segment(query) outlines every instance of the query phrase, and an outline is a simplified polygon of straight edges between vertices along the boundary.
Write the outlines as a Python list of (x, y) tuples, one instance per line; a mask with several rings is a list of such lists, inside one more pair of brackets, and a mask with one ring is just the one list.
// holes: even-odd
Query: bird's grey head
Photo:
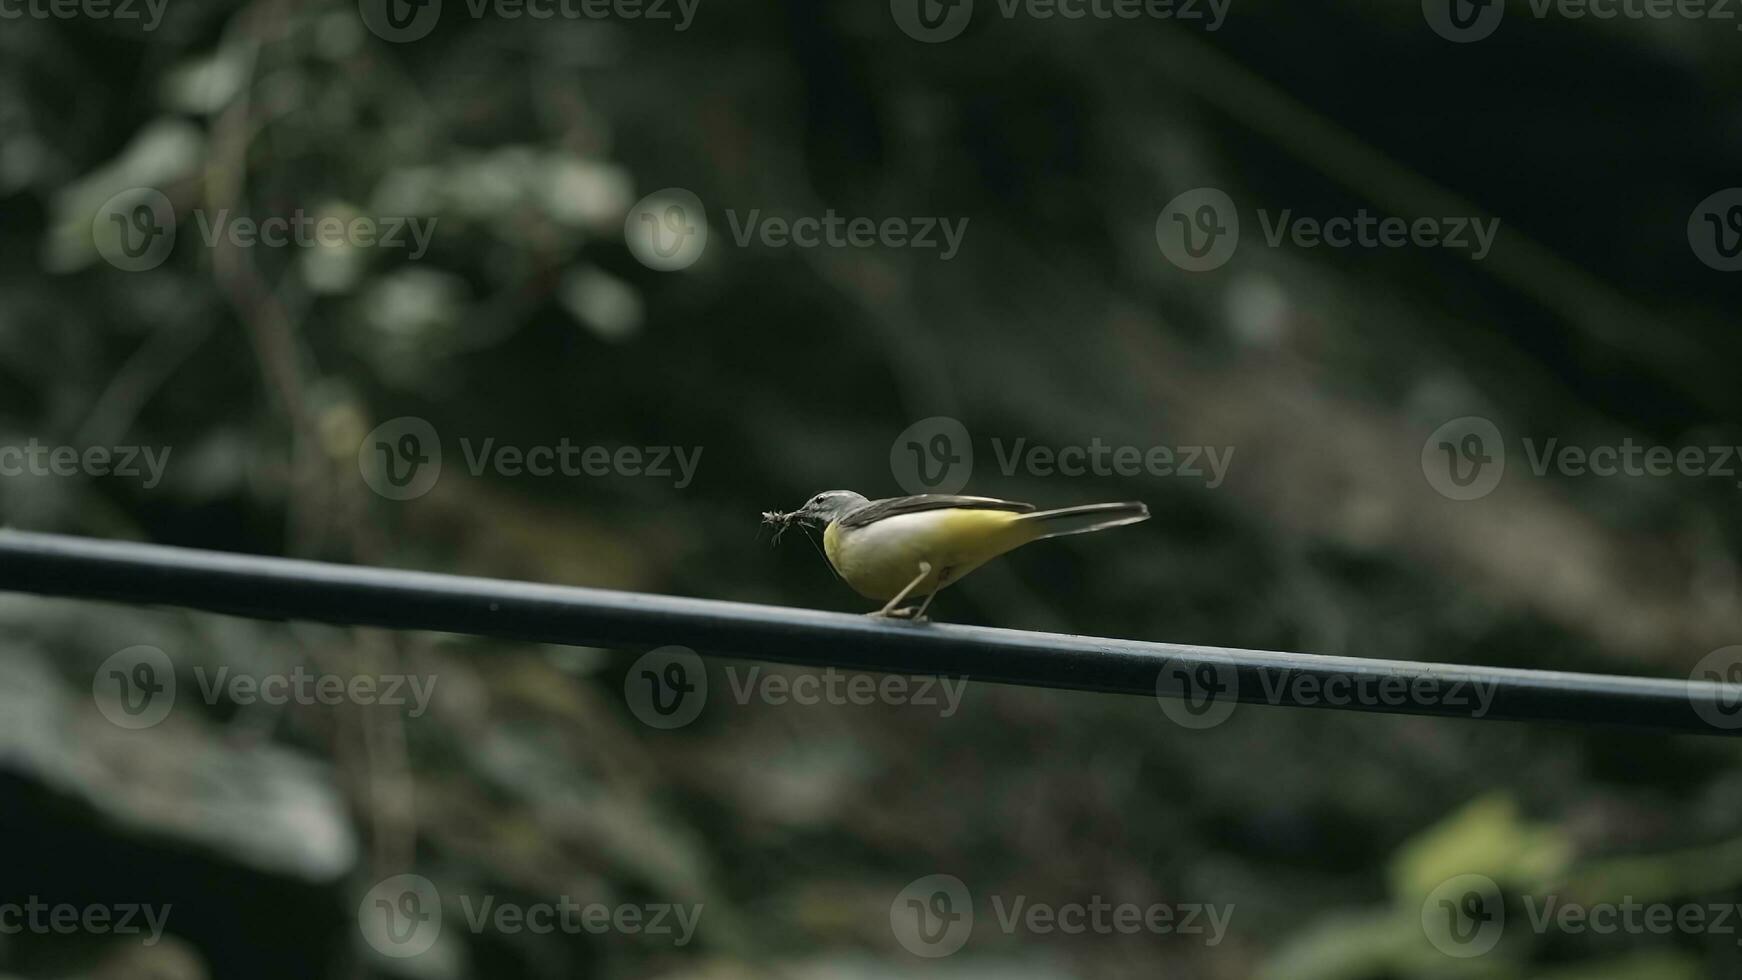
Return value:
[(831, 490), (817, 494), (804, 504), (794, 516), (797, 521), (815, 527), (822, 527), (870, 503), (867, 498), (855, 492), (843, 490)]

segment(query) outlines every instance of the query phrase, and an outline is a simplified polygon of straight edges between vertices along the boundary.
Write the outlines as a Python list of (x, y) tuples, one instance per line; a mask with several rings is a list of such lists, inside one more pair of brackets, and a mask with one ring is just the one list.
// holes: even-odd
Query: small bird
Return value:
[[(854, 491), (834, 490), (819, 493), (794, 512), (763, 512), (763, 522), (777, 527), (776, 537), (793, 524), (823, 528), (824, 553), (837, 574), (863, 597), (888, 600), (873, 616), (922, 619), (935, 594), (991, 559), (1027, 543), (1045, 538), (1096, 531), (1141, 522), (1150, 516), (1146, 505), (1139, 502), (1101, 503), (1038, 512), (1031, 504), (986, 497), (930, 494), (871, 500)], [(915, 610), (901, 607), (905, 599), (925, 597)]]

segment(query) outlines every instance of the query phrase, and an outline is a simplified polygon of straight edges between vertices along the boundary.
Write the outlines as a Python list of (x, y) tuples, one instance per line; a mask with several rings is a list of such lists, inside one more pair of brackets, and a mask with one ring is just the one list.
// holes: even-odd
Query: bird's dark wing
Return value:
[(925, 494), (921, 495), (882, 499), (871, 502), (839, 519), (837, 523), (842, 528), (861, 527), (893, 516), (942, 509), (961, 509), (992, 510), (1021, 513), (1032, 512), (1036, 508), (1031, 504), (984, 497), (943, 494)]

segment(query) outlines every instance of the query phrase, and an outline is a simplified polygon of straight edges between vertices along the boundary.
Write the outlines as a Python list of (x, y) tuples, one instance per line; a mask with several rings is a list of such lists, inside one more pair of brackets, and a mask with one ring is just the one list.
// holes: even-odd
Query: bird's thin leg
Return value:
[(923, 620), (927, 609), (937, 594), (942, 589), (946, 576), (951, 573), (951, 568), (946, 568), (941, 571), (934, 582), (933, 587), (919, 607), (913, 614), (912, 619), (916, 621)]
[(893, 611), (931, 572), (933, 566), (928, 562), (921, 561), (919, 565), (919, 574), (888, 602), (881, 610), (872, 613), (869, 615), (886, 617), (891, 615)]

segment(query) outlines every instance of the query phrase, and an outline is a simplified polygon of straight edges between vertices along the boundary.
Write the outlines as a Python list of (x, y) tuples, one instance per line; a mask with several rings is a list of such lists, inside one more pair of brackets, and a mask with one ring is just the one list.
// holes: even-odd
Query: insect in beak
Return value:
[(775, 530), (770, 544), (778, 544), (781, 537), (794, 523), (800, 512), (795, 511), (787, 513), (776, 511), (766, 511), (761, 514), (763, 526), (772, 526)]

